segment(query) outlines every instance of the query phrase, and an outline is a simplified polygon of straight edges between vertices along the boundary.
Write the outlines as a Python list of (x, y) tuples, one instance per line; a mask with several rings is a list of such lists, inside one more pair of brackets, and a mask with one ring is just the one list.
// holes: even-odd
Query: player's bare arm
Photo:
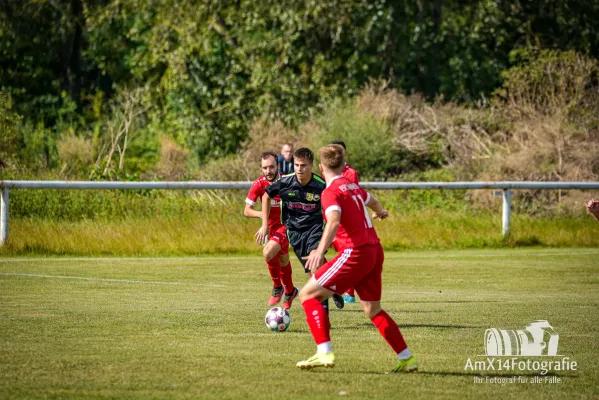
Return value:
[(255, 210), (252, 205), (246, 203), (244, 210), (244, 216), (251, 218), (261, 218), (263, 217), (263, 213), (260, 211)]
[(339, 227), (341, 217), (341, 213), (336, 210), (332, 210), (327, 213), (327, 222), (321, 239), (318, 248), (311, 252), (309, 256), (304, 258), (307, 260), (306, 267), (310, 269), (313, 274), (324, 264), (324, 255), (327, 249), (330, 247)]
[(271, 207), (271, 199), (266, 192), (262, 197), (262, 226), (255, 235), (255, 239), (258, 244), (264, 244), (269, 232), (268, 223), (268, 217), (270, 213)]
[(381, 204), (376, 198), (371, 195), (370, 194), (368, 201), (365, 205), (369, 208), (374, 211), (371, 218), (375, 219), (382, 220), (388, 217), (389, 213), (388, 214), (388, 210), (384, 209)]

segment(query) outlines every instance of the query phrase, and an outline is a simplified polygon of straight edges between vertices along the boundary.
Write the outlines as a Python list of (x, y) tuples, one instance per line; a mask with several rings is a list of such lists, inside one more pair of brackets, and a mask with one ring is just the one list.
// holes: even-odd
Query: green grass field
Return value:
[[(334, 369), (301, 371), (294, 368), (295, 363), (316, 351), (299, 303), (293, 304), (291, 329), (283, 333), (268, 332), (263, 322), (270, 285), (267, 270), (260, 257), (153, 258), (0, 258), (0, 398), (5, 399), (124, 399), (216, 399), (425, 398), (599, 398), (599, 248), (509, 249), (387, 253), (384, 275), (383, 306), (398, 322), (411, 349), (422, 365), (418, 373), (394, 376), (384, 374), (395, 362), (394, 355), (356, 304), (331, 312), (332, 338), (338, 364)], [(578, 363), (578, 370), (554, 373), (561, 383), (486, 383), (486, 378), (519, 376), (532, 380), (536, 373), (499, 371), (483, 373), (464, 370), (467, 360), (485, 360), (483, 338), (486, 328), (520, 329), (537, 319), (547, 319), (559, 334), (559, 353)], [(305, 281), (296, 261), (294, 276), (299, 286)], [(482, 377), (484, 383), (474, 383), (475, 377)]]

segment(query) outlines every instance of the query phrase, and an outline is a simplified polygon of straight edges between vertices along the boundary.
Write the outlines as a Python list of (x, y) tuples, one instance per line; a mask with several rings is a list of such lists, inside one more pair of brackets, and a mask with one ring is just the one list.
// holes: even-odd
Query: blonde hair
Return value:
[(337, 144), (331, 144), (324, 147), (319, 150), (319, 154), (321, 163), (327, 168), (331, 170), (337, 170), (343, 167), (344, 162), (343, 151), (343, 147)]

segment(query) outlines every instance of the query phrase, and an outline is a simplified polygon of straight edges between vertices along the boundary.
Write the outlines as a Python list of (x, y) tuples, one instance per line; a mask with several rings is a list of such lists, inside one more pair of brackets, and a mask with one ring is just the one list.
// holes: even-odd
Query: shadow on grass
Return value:
[[(482, 326), (453, 325), (427, 324), (399, 324), (399, 329), (410, 328), (421, 328), (444, 329), (475, 329), (486, 328)], [(331, 326), (331, 330), (356, 330), (368, 328), (375, 328), (371, 322), (367, 322), (363, 323), (349, 326)]]
[(473, 329), (486, 328), (486, 326), (479, 326), (457, 325), (451, 325), (429, 324), (403, 324), (399, 323), (400, 328), (431, 328), (454, 329)]
[[(393, 312), (402, 313), (439, 313), (443, 311), (441, 310), (411, 310), (399, 309), (395, 310), (394, 308)], [(357, 309), (349, 309), (345, 308), (340, 310), (334, 309), (332, 309), (336, 312), (349, 313), (363, 313), (363, 310), (359, 308)]]
[[(543, 378), (546, 377), (573, 378), (578, 378), (578, 375), (573, 375), (552, 373), (548, 373), (544, 375), (532, 373), (520, 373), (516, 374), (496, 373), (489, 373), (483, 375), (469, 372), (451, 371), (425, 371), (419, 370), (414, 372), (410, 372), (409, 375), (416, 376), (450, 376), (474, 378), (474, 377), (484, 379), (487, 377), (512, 378), (515, 376), (520, 376), (530, 378), (538, 376)], [(388, 374), (387, 371), (349, 371), (338, 368), (330, 369), (326, 369), (313, 369), (309, 372), (315, 372), (320, 371), (328, 373), (345, 374), (376, 375), (380, 375), (382, 376), (387, 375), (391, 377), (394, 376), (402, 376), (406, 373)]]
[(448, 303), (496, 303), (500, 301), (487, 300), (483, 301), (477, 300), (467, 301), (469, 300), (454, 300), (442, 301), (438, 301), (432, 300), (434, 301), (405, 301), (405, 303), (441, 303), (439, 304)]
[(552, 373), (548, 373), (544, 375), (539, 374), (530, 372), (518, 373), (495, 373), (479, 374), (467, 372), (449, 371), (419, 371), (414, 374), (425, 375), (451, 376), (478, 377), (476, 378), (494, 377), (498, 377), (511, 378), (515, 376), (521, 376), (530, 378), (535, 376), (544, 377), (558, 377), (562, 378), (566, 377), (571, 378), (577, 378), (577, 375), (572, 375)]

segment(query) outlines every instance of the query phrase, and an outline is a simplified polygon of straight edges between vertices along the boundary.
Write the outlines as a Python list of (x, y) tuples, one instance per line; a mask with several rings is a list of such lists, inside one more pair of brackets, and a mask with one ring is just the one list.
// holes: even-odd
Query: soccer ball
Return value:
[(282, 308), (278, 307), (269, 309), (265, 316), (265, 323), (267, 327), (273, 331), (282, 332), (286, 330), (289, 327), (291, 320), (290, 314)]

